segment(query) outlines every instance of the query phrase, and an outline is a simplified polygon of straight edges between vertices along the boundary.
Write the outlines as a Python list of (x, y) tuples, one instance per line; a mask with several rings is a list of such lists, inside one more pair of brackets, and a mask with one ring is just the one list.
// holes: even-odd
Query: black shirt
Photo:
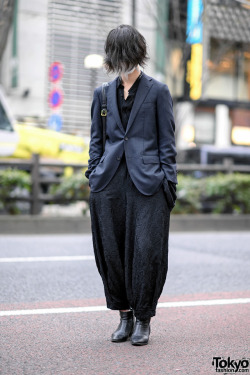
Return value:
[(126, 100), (125, 101), (124, 94), (124, 86), (123, 86), (121, 77), (118, 77), (117, 82), (117, 103), (121, 121), (125, 131), (126, 129), (134, 101), (137, 90), (140, 80), (141, 76), (143, 74), (141, 70), (140, 74), (136, 80), (128, 91), (128, 95)]

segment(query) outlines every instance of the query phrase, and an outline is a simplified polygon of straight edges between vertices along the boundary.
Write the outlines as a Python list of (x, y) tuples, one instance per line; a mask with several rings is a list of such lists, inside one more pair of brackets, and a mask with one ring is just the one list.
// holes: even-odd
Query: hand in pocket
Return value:
[(177, 197), (174, 187), (171, 183), (170, 184), (165, 176), (163, 183), (164, 192), (168, 205), (170, 212), (174, 208), (176, 199)]

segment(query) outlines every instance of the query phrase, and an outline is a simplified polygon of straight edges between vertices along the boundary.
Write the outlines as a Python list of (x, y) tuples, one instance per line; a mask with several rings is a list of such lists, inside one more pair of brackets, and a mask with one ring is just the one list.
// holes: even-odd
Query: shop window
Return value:
[(212, 144), (214, 143), (215, 133), (215, 117), (214, 112), (197, 111), (196, 110), (194, 119), (195, 135), (195, 140), (194, 140), (196, 145), (207, 144)]
[(236, 145), (249, 146), (250, 146), (250, 110), (242, 109), (235, 109), (231, 111), (232, 127), (232, 143)]
[(210, 47), (209, 58), (207, 62), (207, 68), (208, 70), (207, 79), (204, 84), (204, 93), (207, 98), (214, 98), (239, 101), (250, 101), (250, 44), (214, 39), (210, 39)]

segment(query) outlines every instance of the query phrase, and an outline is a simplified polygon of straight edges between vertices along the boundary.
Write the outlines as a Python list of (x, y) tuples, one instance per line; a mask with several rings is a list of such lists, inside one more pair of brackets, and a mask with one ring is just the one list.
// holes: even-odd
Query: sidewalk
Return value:
[[(82, 234), (91, 232), (91, 228), (90, 217), (84, 216), (62, 216), (58, 217), (48, 216), (41, 216), (19, 215), (18, 216), (2, 215), (0, 218), (0, 234), (64, 234), (69, 233)], [(250, 215), (204, 215), (199, 214), (195, 215), (171, 215), (170, 232), (203, 231), (250, 231)]]

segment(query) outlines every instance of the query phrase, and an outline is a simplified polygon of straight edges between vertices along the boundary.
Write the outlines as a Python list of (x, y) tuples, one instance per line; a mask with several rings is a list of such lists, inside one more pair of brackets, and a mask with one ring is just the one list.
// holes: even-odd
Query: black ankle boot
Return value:
[(146, 320), (140, 320), (136, 318), (135, 326), (134, 329), (133, 333), (131, 337), (131, 341), (132, 345), (135, 345), (140, 346), (148, 344), (149, 337), (150, 333), (150, 318)]
[(120, 311), (120, 322), (115, 332), (112, 334), (111, 339), (112, 342), (122, 342), (127, 340), (130, 336), (132, 334), (134, 323), (133, 311), (129, 311), (125, 312)]

